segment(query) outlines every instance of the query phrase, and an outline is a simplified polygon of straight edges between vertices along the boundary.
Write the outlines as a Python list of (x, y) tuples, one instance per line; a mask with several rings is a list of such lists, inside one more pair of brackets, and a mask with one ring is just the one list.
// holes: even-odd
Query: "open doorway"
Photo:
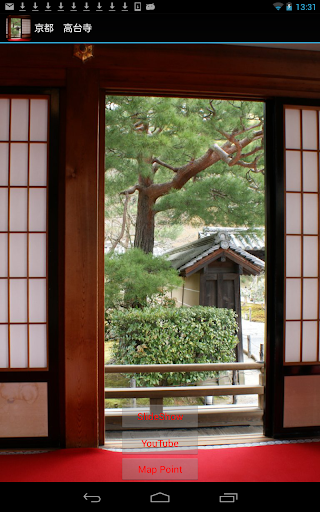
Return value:
[(11, 18), (10, 22), (11, 28), (11, 38), (13, 39), (17, 39), (21, 38), (22, 34), (22, 19), (20, 18)]
[[(264, 285), (265, 260), (264, 251), (264, 103), (254, 102), (207, 99), (124, 96), (107, 96), (106, 101), (105, 255), (105, 362), (109, 369), (105, 376), (106, 396), (105, 404), (107, 433), (122, 428), (122, 410), (139, 408), (148, 410), (154, 406), (164, 408), (193, 407), (201, 412), (201, 426), (219, 433), (226, 427), (229, 434), (263, 433), (262, 375), (263, 363), (265, 294)], [(146, 365), (199, 365), (193, 372), (154, 371), (150, 373), (127, 372), (108, 373), (113, 365)], [(139, 394), (138, 388), (160, 388), (166, 386), (184, 388), (180, 396), (169, 392), (160, 399), (156, 390), (153, 398)], [(199, 331), (199, 325), (209, 325), (208, 314), (215, 317), (211, 331)], [(200, 365), (222, 364), (218, 372)], [(161, 331), (154, 326), (153, 315), (160, 318)], [(210, 388), (207, 395), (199, 396), (200, 387)], [(259, 327), (255, 324), (255, 310), (260, 310)], [(125, 398), (121, 388), (131, 390)], [(184, 390), (192, 388), (189, 397)], [(259, 330), (258, 338), (252, 334)]]

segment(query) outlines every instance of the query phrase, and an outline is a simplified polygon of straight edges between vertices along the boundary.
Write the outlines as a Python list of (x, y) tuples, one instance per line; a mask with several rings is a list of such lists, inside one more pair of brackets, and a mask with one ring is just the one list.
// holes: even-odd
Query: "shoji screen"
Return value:
[(319, 345), (319, 234), (319, 109), (306, 107), (286, 106), (285, 111), (285, 327), (285, 347), (284, 360), (285, 364), (299, 364), (312, 363), (320, 363)]
[(31, 20), (27, 18), (22, 18), (22, 38), (26, 38), (31, 36)]
[(49, 101), (47, 97), (0, 97), (0, 369), (46, 369), (48, 365), (47, 332), (47, 181), (48, 157), (48, 116)]

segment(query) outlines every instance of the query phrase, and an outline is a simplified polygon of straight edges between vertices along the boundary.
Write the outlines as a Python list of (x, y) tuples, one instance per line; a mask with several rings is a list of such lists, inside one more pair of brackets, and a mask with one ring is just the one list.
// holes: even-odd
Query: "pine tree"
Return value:
[(154, 250), (155, 219), (161, 217), (171, 224), (186, 222), (200, 222), (207, 225), (234, 226), (261, 226), (264, 222), (263, 104), (257, 102), (147, 97), (109, 97), (106, 102), (106, 194), (110, 216), (113, 211), (113, 204), (119, 207), (119, 198), (122, 198), (123, 217), (120, 232), (115, 239), (113, 249), (125, 233), (125, 227), (128, 221), (128, 206), (132, 198), (136, 198), (136, 220), (134, 246), (148, 253)]

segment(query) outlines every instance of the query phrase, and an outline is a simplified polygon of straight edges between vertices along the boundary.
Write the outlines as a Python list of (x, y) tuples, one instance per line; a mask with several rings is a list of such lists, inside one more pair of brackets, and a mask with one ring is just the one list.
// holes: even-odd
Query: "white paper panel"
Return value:
[[(320, 113), (316, 110), (286, 109), (285, 118), (286, 170), (285, 178), (286, 196), (286, 293), (285, 297), (286, 305), (286, 320), (285, 329), (285, 362), (308, 362), (317, 361), (317, 347), (319, 343), (318, 326), (319, 318), (319, 191), (320, 139), (318, 141)], [(301, 295), (301, 282), (303, 286)], [(302, 234), (302, 237), (294, 236)], [(301, 270), (303, 279), (301, 281)]]
[(286, 234), (301, 234), (301, 194), (297, 194), (286, 193)]
[(9, 140), (9, 116), (10, 100), (8, 99), (1, 98), (0, 101), (0, 140)]
[(27, 189), (21, 188), (11, 188), (10, 193), (10, 231), (27, 231)]
[(303, 322), (303, 328), (302, 326), (303, 331), (302, 346), (302, 362), (313, 361), (317, 361), (317, 328), (318, 322)]
[(301, 236), (286, 236), (286, 273), (287, 277), (301, 277)]
[(300, 322), (286, 322), (286, 326), (285, 349), (285, 362), (300, 362), (300, 338), (301, 334), (300, 329)]
[(303, 279), (303, 319), (318, 319), (318, 279)]
[(46, 322), (46, 305), (46, 294), (47, 296), (46, 287), (46, 279), (29, 279), (29, 316), (30, 322)]
[(303, 149), (312, 149), (317, 150), (317, 111), (311, 110), (302, 110), (302, 119), (303, 141)]
[(10, 234), (10, 277), (27, 277), (27, 234)]
[(286, 145), (286, 149), (300, 149), (300, 110), (286, 109), (285, 114), (285, 123)]
[(318, 194), (303, 194), (303, 234), (318, 234)]
[(43, 368), (47, 366), (47, 330), (46, 325), (29, 325), (29, 361), (30, 367), (37, 368)]
[(15, 368), (28, 368), (28, 340), (27, 325), (10, 325), (10, 367)]
[(22, 323), (27, 322), (27, 279), (10, 279), (10, 320), (13, 324), (15, 322)]
[(7, 242), (8, 244), (8, 238), (7, 234), (4, 234), (0, 233), (0, 277), (7, 277), (8, 275), (8, 247)]
[(307, 192), (318, 192), (318, 153), (314, 152), (303, 152), (303, 190)]
[(296, 151), (286, 151), (286, 191), (301, 191), (301, 159), (300, 152)]
[(9, 367), (9, 344), (10, 346), (11, 368), (28, 368), (28, 342), (29, 346), (30, 367), (42, 368), (47, 366), (47, 283), (46, 279), (47, 265), (47, 238), (45, 233), (47, 228), (47, 151), (48, 125), (48, 99), (33, 99), (0, 99), (0, 368)]
[(28, 141), (29, 116), (29, 99), (12, 99), (11, 106), (11, 140), (16, 141)]
[(44, 99), (32, 99), (31, 102), (31, 110), (30, 133), (30, 141), (47, 141), (47, 134), (48, 112), (48, 100)]
[(46, 234), (37, 234), (29, 233), (29, 277), (46, 277)]
[(7, 322), (8, 322), (8, 281), (5, 279), (0, 279), (0, 323)]
[(304, 277), (318, 277), (318, 268), (319, 264), (318, 257), (318, 247), (319, 241), (318, 237), (305, 236), (303, 239), (303, 273)]
[(46, 189), (42, 189), (30, 188), (29, 191), (29, 231), (46, 231), (46, 196), (47, 192)]
[(10, 186), (27, 186), (28, 182), (28, 144), (24, 143), (17, 143), (15, 144), (11, 144), (10, 167)]
[(30, 144), (30, 161), (29, 182), (30, 186), (47, 186), (47, 144), (37, 144), (33, 143), (35, 144)]
[(0, 186), (7, 186), (8, 184), (8, 165), (9, 145), (6, 143), (0, 143)]
[(8, 190), (4, 188), (0, 188), (0, 231), (7, 231), (8, 229)]
[(297, 320), (301, 319), (301, 279), (286, 279), (286, 320)]
[(0, 368), (7, 368), (8, 366), (8, 326), (6, 325), (0, 325)]

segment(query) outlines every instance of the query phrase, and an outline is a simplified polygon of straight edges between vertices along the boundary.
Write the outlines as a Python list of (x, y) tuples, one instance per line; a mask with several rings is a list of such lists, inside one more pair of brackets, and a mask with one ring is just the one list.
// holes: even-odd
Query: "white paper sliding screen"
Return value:
[(319, 217), (319, 122), (320, 114), (319, 109), (306, 107), (286, 106), (285, 111), (285, 349), (284, 360), (286, 364), (320, 363), (319, 349), (319, 275)]
[(47, 250), (48, 144), (49, 99), (45, 96), (37, 97), (8, 97), (0, 96), (0, 369), (46, 369), (48, 365), (47, 326)]

